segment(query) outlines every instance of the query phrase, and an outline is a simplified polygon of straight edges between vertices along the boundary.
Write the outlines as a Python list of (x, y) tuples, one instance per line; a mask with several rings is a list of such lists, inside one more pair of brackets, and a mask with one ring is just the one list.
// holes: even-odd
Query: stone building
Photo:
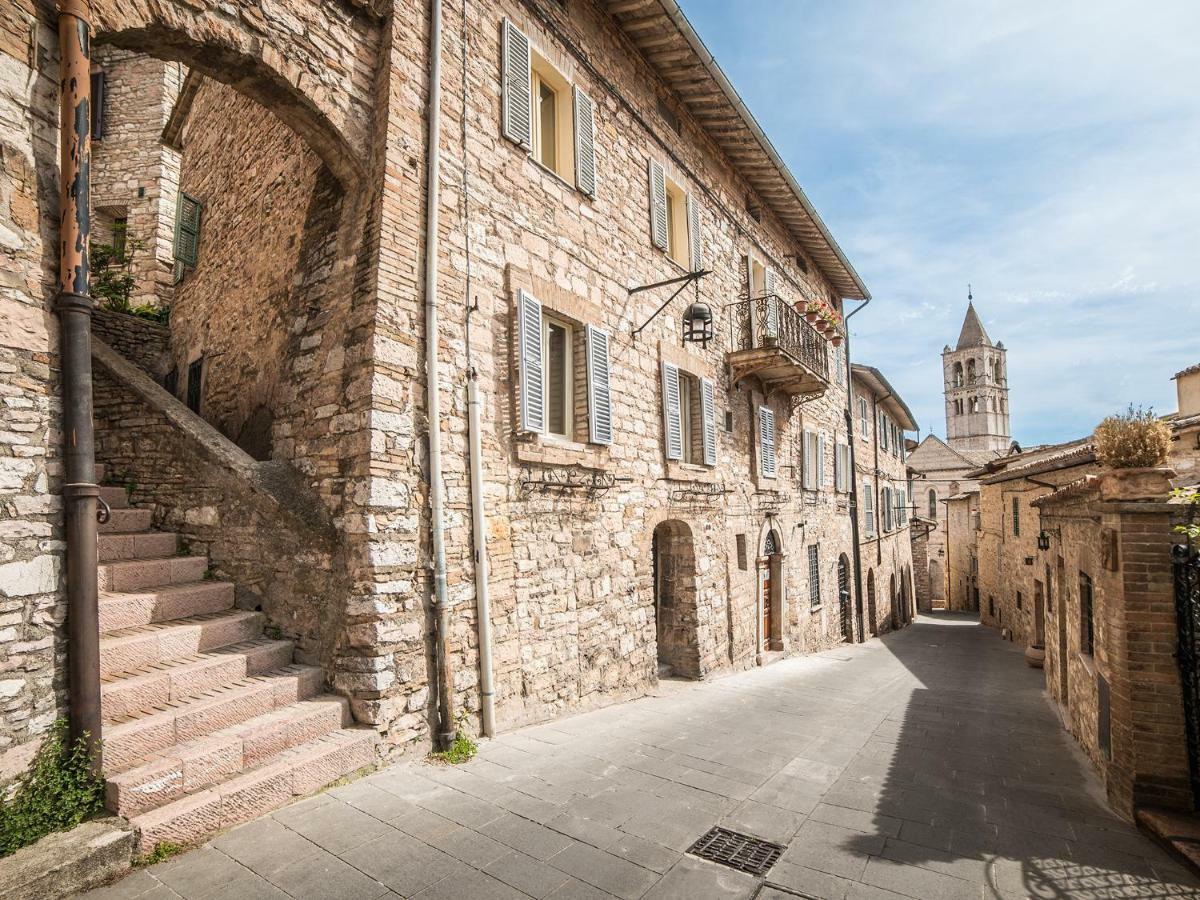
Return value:
[(916, 430), (917, 424), (909, 407), (877, 368), (855, 363), (851, 365), (852, 403), (856, 418), (857, 444), (855, 477), (860, 483), (859, 525), (861, 566), (866, 608), (865, 623), (870, 634), (874, 635), (908, 624), (915, 614), (911, 540), (910, 535), (911, 500), (907, 466), (906, 432)]
[[(846, 594), (857, 555), (850, 518), (858, 495), (843, 301), (869, 297), (852, 266), (672, 0), (645, 3), (521, 0), (465, 5), (298, 0), (276, 5), (91, 0), (97, 60), (105, 59), (108, 117), (125, 74), (147, 79), (144, 163), (126, 185), (157, 202), (156, 235), (171, 221), (170, 254), (156, 240), (152, 283), (158, 292), (170, 259), (170, 328), (125, 316), (94, 315), (96, 453), (111, 514), (100, 536), (102, 698), (109, 803), (141, 826), (143, 844), (193, 838), (263, 811), (368, 762), (464, 728), (510, 727), (646, 693), (663, 673), (696, 679), (830, 646), (862, 632), (863, 597)], [(3, 633), (0, 656), (7, 672), (0, 735), (11, 770), (66, 705), (58, 335), (54, 306), (57, 39), (49, 5), (21, 0), (0, 10), (0, 218), (5, 286), (0, 298), (0, 383), (8, 426), (0, 435)], [(876, 544), (909, 597), (897, 532)], [(890, 458), (871, 488), (903, 482), (903, 459)], [(876, 627), (908, 620), (880, 601)]]
[(916, 597), (919, 609), (978, 610), (976, 537), (977, 533), (978, 484), (972, 473), (986, 463), (1013, 450), (1009, 422), (1006, 350), (1001, 342), (991, 342), (970, 298), (956, 348), (944, 347), (942, 363), (947, 439), (929, 433), (912, 452), (907, 463), (913, 475), (913, 502), (924, 518), (934, 521), (937, 527), (913, 529), (914, 558), (924, 558), (925, 564), (916, 571)]

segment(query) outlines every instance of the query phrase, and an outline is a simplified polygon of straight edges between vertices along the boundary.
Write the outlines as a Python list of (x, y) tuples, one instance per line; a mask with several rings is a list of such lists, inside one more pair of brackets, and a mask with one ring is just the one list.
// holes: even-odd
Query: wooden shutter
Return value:
[(664, 435), (666, 458), (670, 460), (681, 460), (683, 456), (679, 374), (676, 365), (663, 361), (662, 366), (662, 382), (664, 421)]
[(815, 489), (819, 491), (824, 489), (826, 481), (824, 474), (825, 450), (825, 437), (823, 433), (816, 434), (815, 448), (816, 458), (815, 462), (816, 482)]
[(777, 475), (775, 420), (774, 413), (770, 408), (764, 406), (759, 408), (760, 454), (760, 472), (763, 477), (773, 478)]
[(803, 488), (809, 490), (813, 489), (812, 432), (805, 430), (801, 436), (801, 483)]
[(668, 235), (667, 202), (665, 172), (661, 164), (652, 159), (649, 163), (649, 175), (651, 232), (652, 244), (662, 250), (668, 250)]
[(195, 267), (197, 263), (202, 211), (200, 201), (181, 192), (178, 199), (174, 254), (174, 258), (188, 267)]
[(529, 152), (532, 148), (532, 113), (531, 50), (529, 40), (507, 17), (503, 22), (502, 51), (502, 130), (503, 136)]
[(576, 85), (573, 89), (574, 103), (576, 187), (587, 196), (594, 197), (596, 190), (596, 179), (594, 149), (594, 105), (590, 97)]
[(874, 500), (870, 480), (864, 480), (862, 488), (865, 528), (867, 534), (873, 534), (875, 530), (874, 515)]
[(520, 426), (522, 431), (540, 433), (545, 432), (545, 396), (542, 333), (542, 306), (532, 295), (518, 289), (518, 356), (520, 387)]
[(778, 337), (780, 320), (779, 301), (775, 295), (777, 278), (774, 268), (768, 267), (764, 271), (764, 292), (767, 297), (765, 332), (767, 336)]
[(609, 333), (588, 325), (585, 330), (586, 338), (589, 423), (589, 439), (593, 444), (612, 444), (612, 418), (610, 381)]
[(839, 442), (835, 444), (834, 469), (834, 483), (835, 493), (843, 492), (844, 488), (844, 483), (845, 469), (843, 455), (844, 445)]
[(700, 208), (693, 195), (689, 192), (686, 196), (686, 207), (688, 230), (690, 267), (692, 271), (698, 271), (701, 267), (701, 253), (702, 249)]
[(703, 451), (704, 464), (713, 467), (716, 463), (716, 441), (717, 435), (715, 415), (714, 387), (712, 380), (705, 378), (700, 378), (702, 425)]

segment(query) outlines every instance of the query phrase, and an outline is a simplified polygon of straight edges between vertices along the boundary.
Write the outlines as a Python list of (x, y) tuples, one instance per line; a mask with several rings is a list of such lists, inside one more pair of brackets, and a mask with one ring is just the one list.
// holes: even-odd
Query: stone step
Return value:
[(151, 590), (119, 593), (103, 592), (99, 598), (100, 630), (102, 634), (130, 628), (232, 609), (234, 602), (234, 585), (229, 582), (208, 580), (166, 586)]
[(347, 699), (332, 695), (322, 695), (273, 711), (199, 739), (169, 747), (135, 766), (108, 778), (106, 784), (107, 808), (129, 818), (203, 789), (265, 763), (282, 752), (349, 725), (352, 720)]
[(133, 560), (107, 563), (98, 566), (99, 589), (106, 591), (132, 591), (144, 588), (202, 580), (208, 570), (208, 558), (204, 556), (186, 556), (163, 559)]
[(261, 635), (264, 622), (263, 613), (239, 610), (193, 616), (152, 625), (138, 626), (102, 635), (100, 641), (101, 678), (105, 678), (123, 673), (131, 673), (160, 662), (209, 651), (225, 646), (255, 639)]
[(342, 729), (284, 752), (271, 761), (212, 788), (184, 796), (159, 808), (134, 817), (130, 822), (140, 831), (140, 853), (150, 852), (162, 840), (190, 845), (221, 830), (266, 814), (286, 804), (296, 797), (311, 793), (359, 769), (374, 764), (376, 757), (374, 731), (366, 729)]
[(323, 671), (317, 667), (290, 665), (272, 673), (234, 681), (200, 696), (177, 702), (173, 701), (106, 727), (102, 752), (105, 773), (114, 773), (131, 766), (173, 745), (197, 739), (315, 695), (323, 688)]
[(103, 722), (110, 723), (124, 719), (140, 711), (199, 696), (231, 682), (281, 669), (292, 662), (293, 644), (289, 641), (260, 639), (228, 646), (212, 652), (194, 655), (152, 665), (142, 670), (106, 680), (101, 686)]
[(177, 534), (170, 532), (147, 531), (128, 533), (104, 533), (99, 536), (99, 559), (101, 563), (131, 560), (173, 557), (178, 551), (179, 543)]
[(99, 524), (99, 531), (101, 535), (115, 533), (126, 533), (144, 531), (151, 527), (152, 519), (152, 511), (148, 509), (133, 508), (111, 509), (109, 522)]
[(129, 508), (128, 492), (124, 486), (102, 486), (100, 488), (100, 496), (109, 506), (112, 510), (121, 509)]

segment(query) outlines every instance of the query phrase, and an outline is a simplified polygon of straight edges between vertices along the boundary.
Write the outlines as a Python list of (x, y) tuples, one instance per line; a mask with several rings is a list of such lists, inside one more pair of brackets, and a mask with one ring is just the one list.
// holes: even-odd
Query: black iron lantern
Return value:
[(697, 342), (706, 347), (708, 342), (713, 339), (713, 315), (709, 306), (701, 301), (696, 300), (687, 307), (683, 317), (683, 342)]
[(1037, 538), (1037, 546), (1040, 551), (1048, 551), (1050, 547), (1050, 536), (1043, 528), (1040, 532)]

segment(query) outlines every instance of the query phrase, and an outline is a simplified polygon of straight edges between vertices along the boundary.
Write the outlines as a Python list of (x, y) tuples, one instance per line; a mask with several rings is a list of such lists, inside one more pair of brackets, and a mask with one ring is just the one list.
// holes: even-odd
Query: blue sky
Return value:
[(944, 433), (940, 351), (957, 338), (971, 281), (978, 310), (992, 339), (1007, 345), (1014, 435), (1026, 444), (1070, 439), (1088, 433), (1103, 416), (1135, 402), (1165, 413), (1175, 409), (1173, 373), (1200, 360), (1200, 22), (1200, 2), (906, 0), (902, 3), (825, 0), (681, 0), (684, 10), (781, 153), (869, 287), (875, 300), (851, 321), (854, 358), (880, 367), (913, 408), (923, 429)]

